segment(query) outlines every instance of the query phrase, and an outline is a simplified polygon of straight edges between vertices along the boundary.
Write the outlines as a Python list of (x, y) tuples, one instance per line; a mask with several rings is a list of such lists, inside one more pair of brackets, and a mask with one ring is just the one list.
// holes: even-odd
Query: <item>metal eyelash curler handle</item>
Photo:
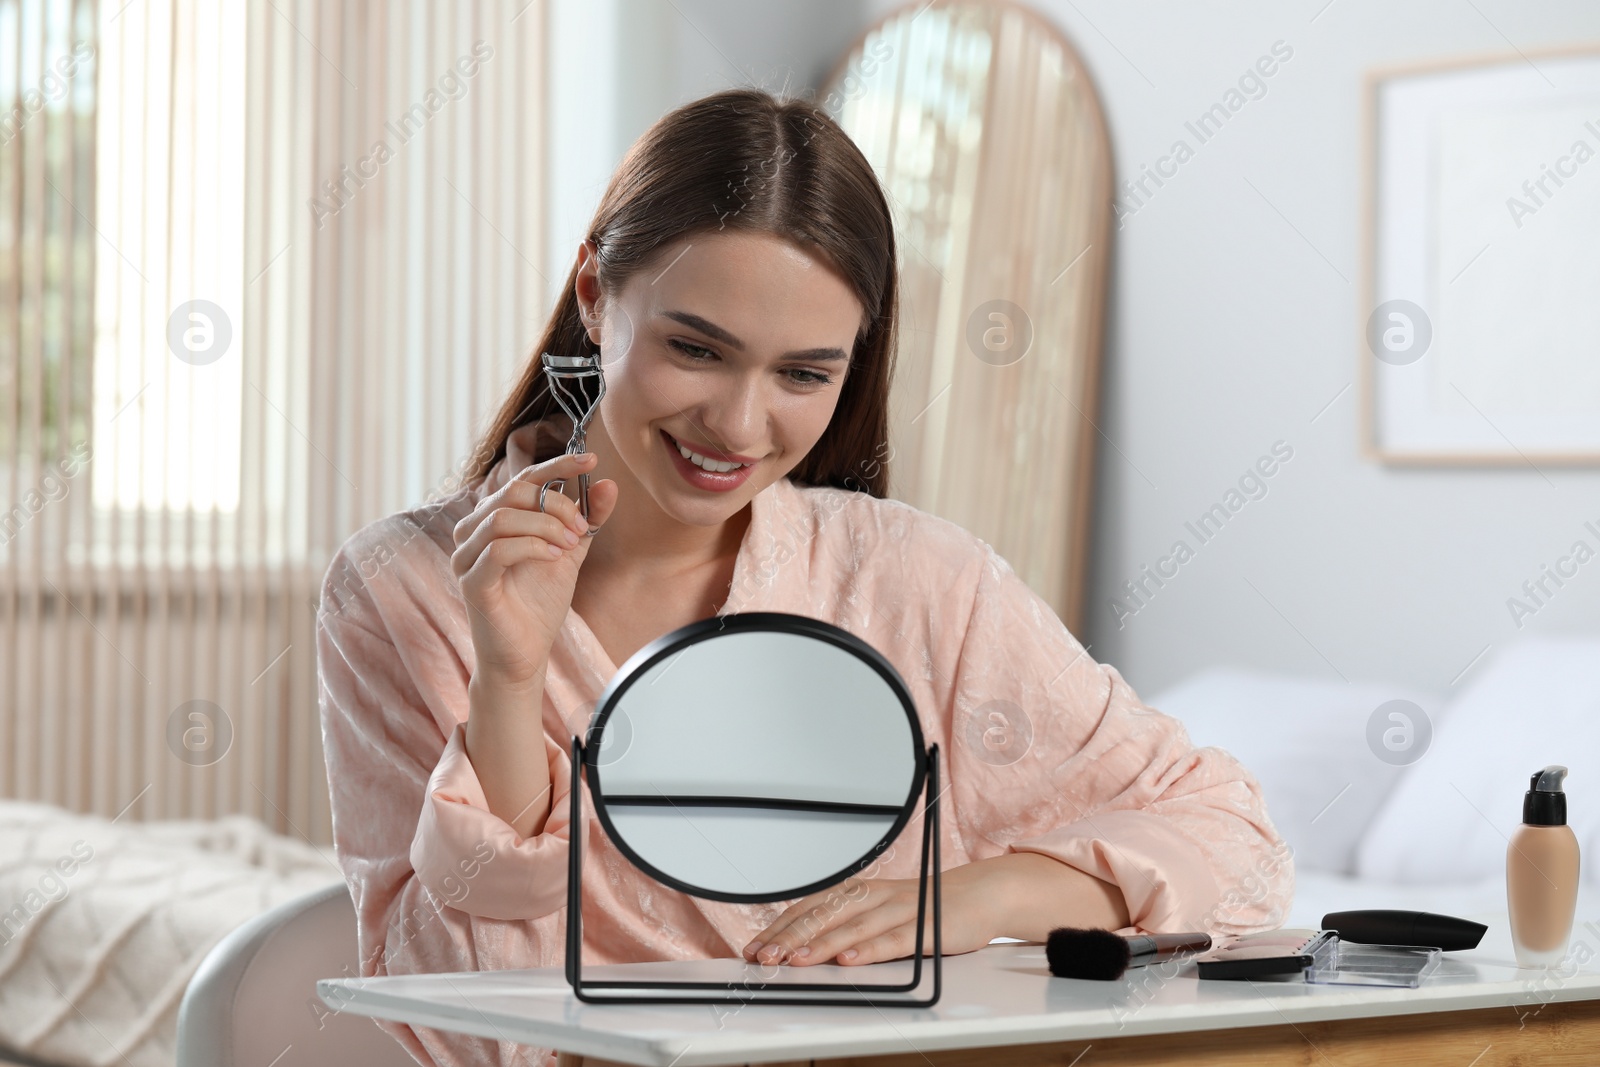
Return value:
[[(600, 352), (582, 356), (563, 356), (542, 352), (541, 362), (552, 392), (563, 411), (572, 420), (573, 429), (565, 451), (569, 456), (586, 452), (586, 429), (607, 389), (601, 366)], [(579, 510), (587, 523), (589, 519), (589, 476), (586, 471), (578, 476), (579, 496)], [(564, 478), (546, 483), (540, 494), (540, 507), (543, 511), (543, 493), (554, 485), (558, 492), (564, 489)], [(585, 534), (591, 537), (600, 528), (592, 525)], [(588, 387), (591, 382), (595, 384), (594, 397), (590, 400)]]

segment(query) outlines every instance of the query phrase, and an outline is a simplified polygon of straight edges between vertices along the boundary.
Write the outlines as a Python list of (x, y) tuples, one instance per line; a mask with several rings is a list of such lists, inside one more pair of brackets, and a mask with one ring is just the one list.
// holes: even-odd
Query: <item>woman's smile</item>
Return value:
[(685, 481), (695, 488), (715, 492), (731, 491), (744, 483), (759, 460), (747, 456), (727, 453), (697, 444), (688, 446), (664, 430), (660, 430), (660, 435), (674, 467)]

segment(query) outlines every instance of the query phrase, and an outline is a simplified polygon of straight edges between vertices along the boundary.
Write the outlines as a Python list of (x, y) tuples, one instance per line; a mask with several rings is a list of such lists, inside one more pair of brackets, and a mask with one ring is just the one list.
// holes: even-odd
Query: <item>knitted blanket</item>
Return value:
[(188, 982), (205, 955), (223, 936), (253, 916), (342, 878), (331, 852), (273, 833), (255, 819), (237, 815), (213, 821), (135, 822), (75, 814), (50, 805), (0, 800), (0, 1048), (66, 1066), (170, 1067), (175, 1062), (177, 1010)]

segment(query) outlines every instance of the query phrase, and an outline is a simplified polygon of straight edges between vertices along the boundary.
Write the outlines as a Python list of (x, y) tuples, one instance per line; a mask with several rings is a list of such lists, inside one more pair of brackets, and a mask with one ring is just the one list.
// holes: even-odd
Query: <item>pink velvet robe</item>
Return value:
[[(1056, 616), (990, 547), (963, 528), (895, 501), (781, 480), (756, 495), (725, 612), (785, 611), (826, 620), (864, 639), (896, 666), (914, 697), (925, 739), (941, 751), (943, 869), (1017, 850), (1043, 853), (1120, 887), (1133, 924), (1121, 932), (1203, 930), (1222, 936), (1282, 926), (1294, 891), (1292, 859), (1266, 812), (1257, 780), (1223, 749), (1194, 749), (1180, 722), (1143, 704), (1115, 668), (1094, 661)], [(474, 655), (464, 602), (450, 568), (453, 525), (476, 505), (481, 487), (363, 527), (343, 545), (326, 572), (318, 636), (321, 710), (337, 852), (356, 904), (363, 975), (560, 966), (563, 962), (571, 737), (584, 733), (597, 699), (616, 669), (582, 618), (570, 611), (549, 663), (542, 713), (554, 797), (545, 832), (525, 839), (490, 811), (462, 744)], [(734, 956), (788, 904), (742, 905), (695, 899), (646, 879), (608, 842), (584, 797), (584, 962), (599, 963)], [(421, 1062), (431, 1064), (555, 1064), (553, 1053), (458, 1034), (384, 1023)], [(919, 813), (873, 875), (915, 878), (923, 823)]]

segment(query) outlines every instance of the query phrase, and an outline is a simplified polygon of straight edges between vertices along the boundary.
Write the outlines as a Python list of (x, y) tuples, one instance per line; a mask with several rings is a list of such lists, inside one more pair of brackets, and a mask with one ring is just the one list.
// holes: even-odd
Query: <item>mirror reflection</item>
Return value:
[(1095, 88), (1071, 44), (1049, 20), (1022, 5), (1001, 3), (908, 4), (869, 29), (837, 65), (822, 94), (871, 164), (886, 191), (903, 252), (898, 269), (905, 326), (901, 333), (891, 408), (891, 495), (971, 529), (997, 549), (1075, 633), (1083, 622), (1103, 295), (1110, 246), (1111, 150)]
[[(921, 784), (922, 738), (905, 688), (886, 661), (847, 634), (798, 617), (769, 614), (712, 620), (683, 630), (646, 649), (621, 674), (600, 704), (589, 740), (588, 778), (598, 815), (621, 851), (664, 884), (717, 899), (747, 901), (788, 899), (841, 879), (870, 861), (907, 822)], [(753, 618), (784, 629), (748, 629)]]

